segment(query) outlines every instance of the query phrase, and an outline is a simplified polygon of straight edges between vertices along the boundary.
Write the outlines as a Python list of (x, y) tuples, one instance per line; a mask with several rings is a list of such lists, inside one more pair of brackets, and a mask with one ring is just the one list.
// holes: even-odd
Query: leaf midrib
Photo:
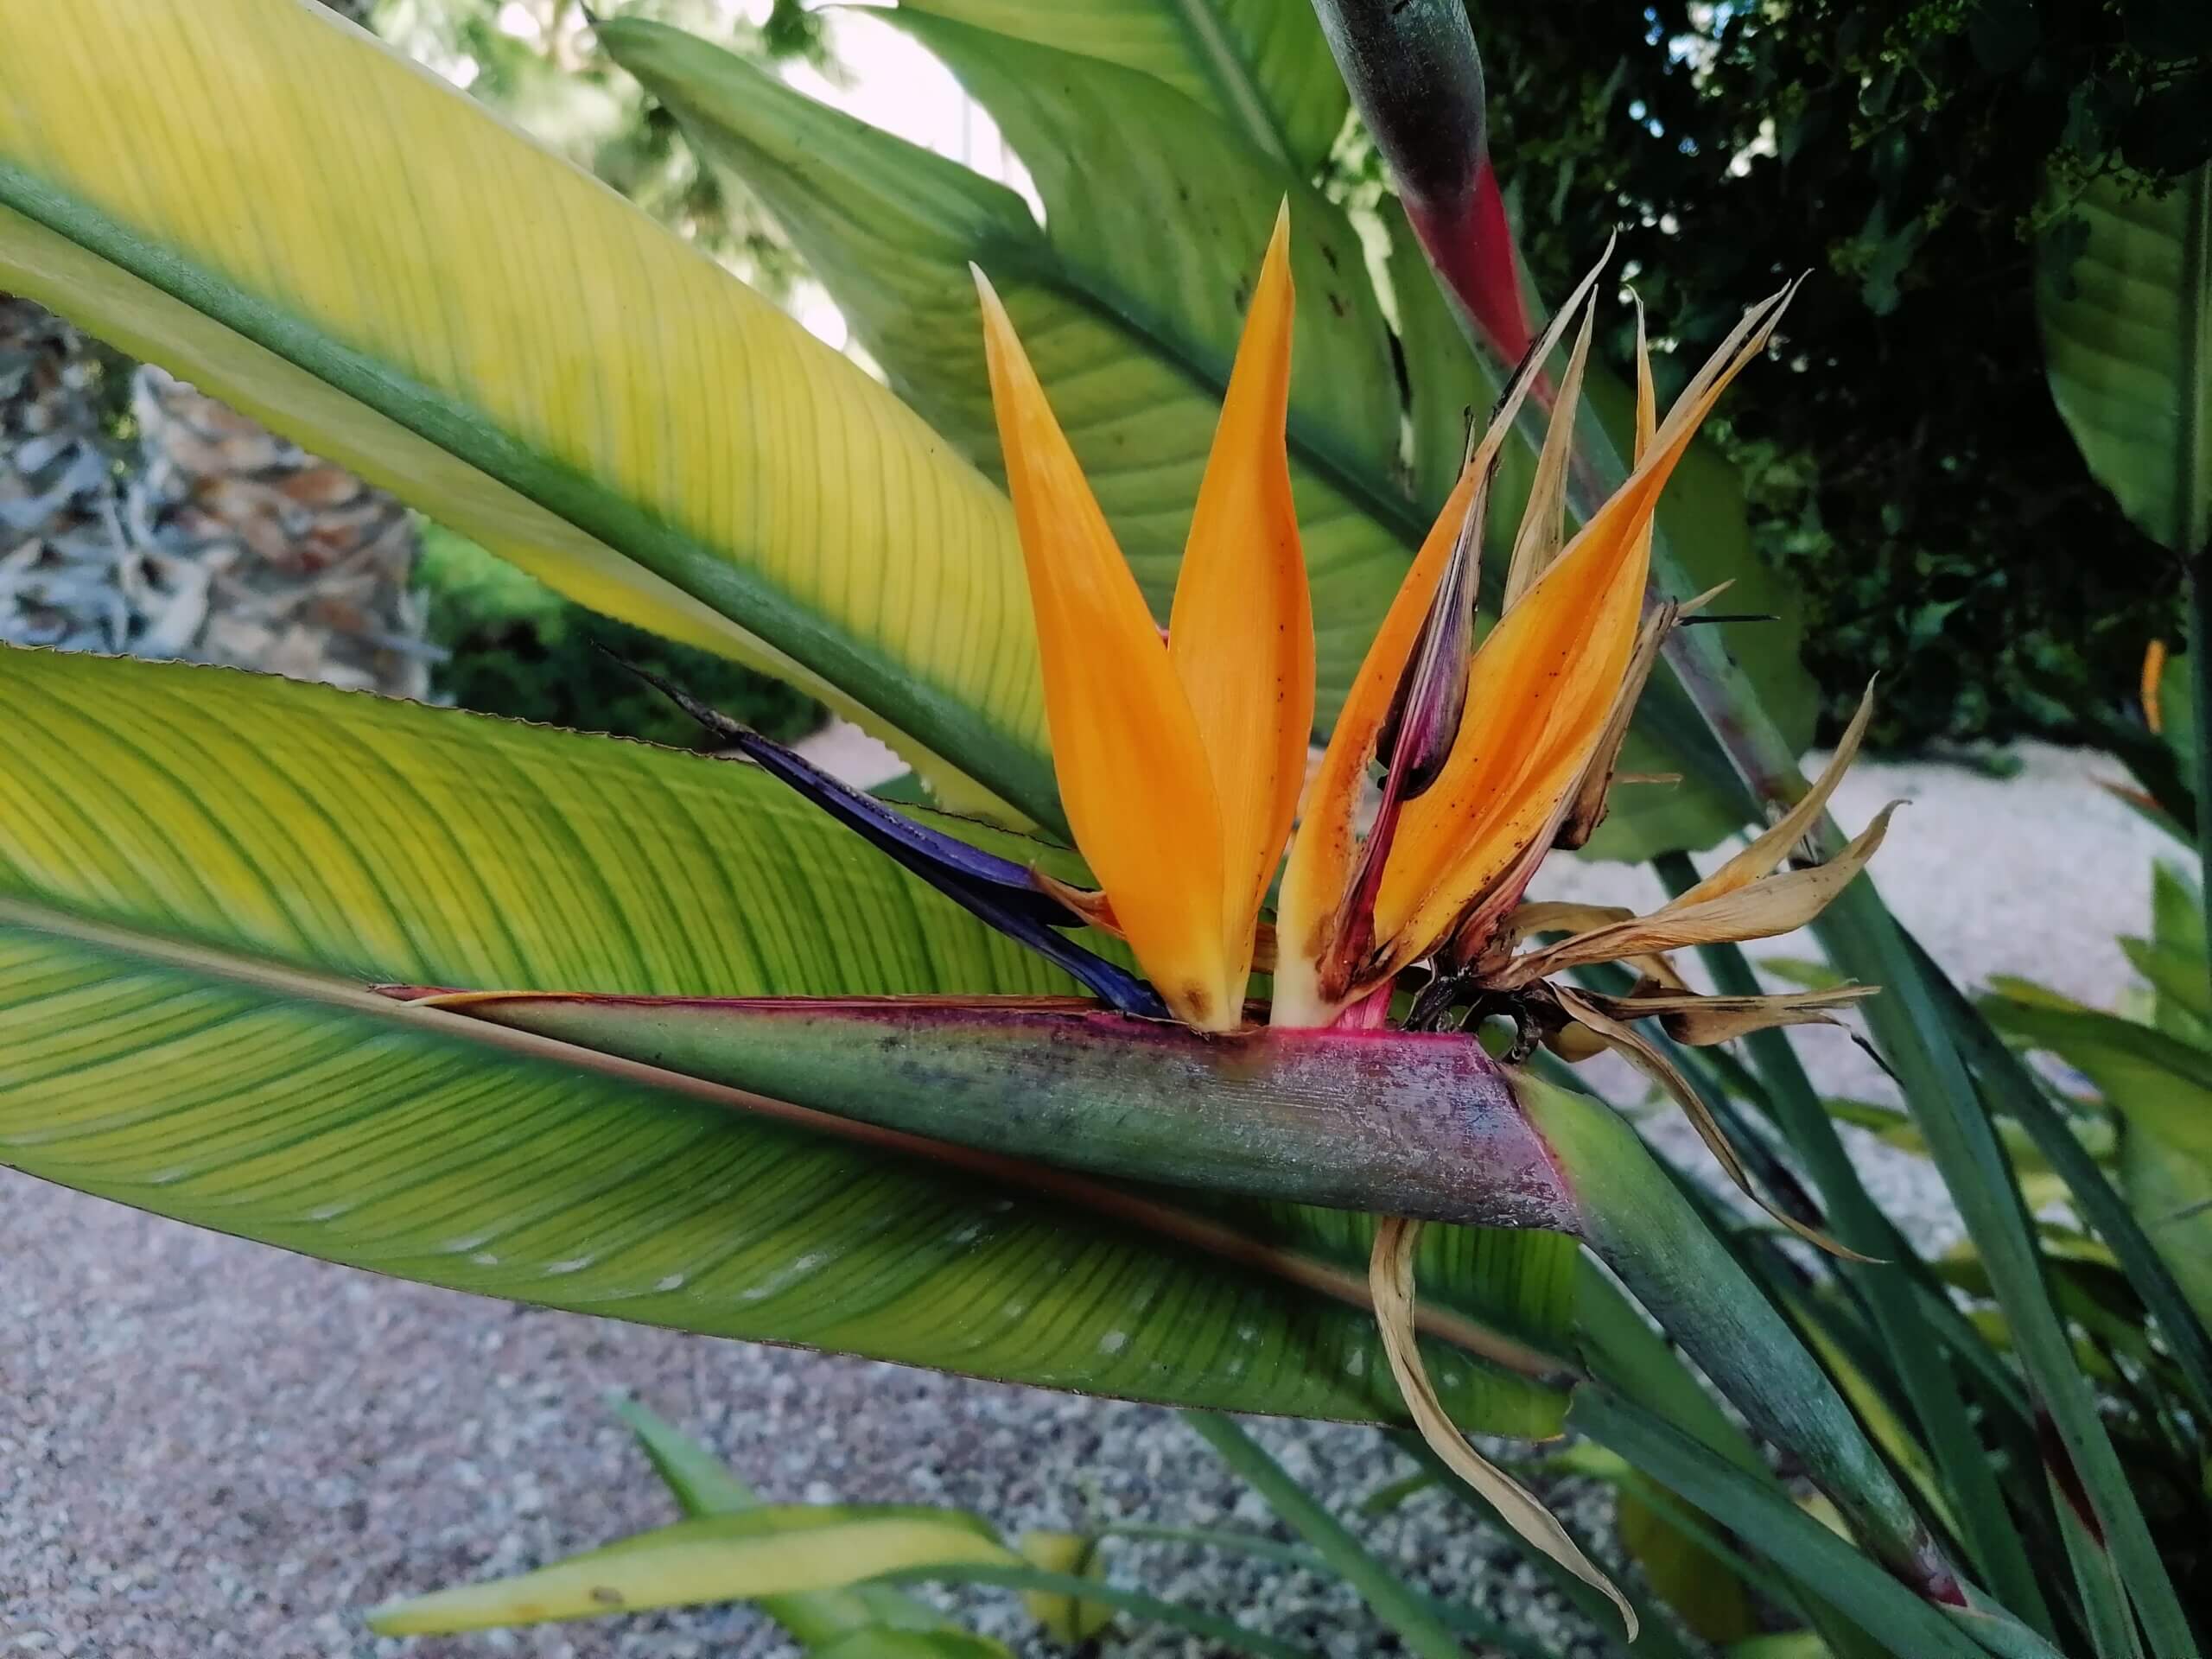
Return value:
[(272, 353), (400, 428), (458, 458), (747, 628), (965, 771), (1036, 822), (1056, 828), (1064, 823), (1049, 757), (958, 697), (915, 677), (760, 577), (565, 463), (532, 448), (475, 409), (339, 341), (314, 324), (144, 237), (55, 183), (0, 159), (0, 202), (65, 239)]
[(1192, 52), (1218, 90), (1227, 111), (1233, 113), (1258, 148), (1294, 173), (1298, 172), (1285, 132), (1274, 118), (1250, 68), (1231, 44), (1209, 0), (1170, 0), (1178, 22), (1192, 46)]

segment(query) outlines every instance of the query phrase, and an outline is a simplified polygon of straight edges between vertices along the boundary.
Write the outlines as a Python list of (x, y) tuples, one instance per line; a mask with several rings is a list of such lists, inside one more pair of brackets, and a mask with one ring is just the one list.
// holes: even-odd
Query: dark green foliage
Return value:
[(1747, 375), (1729, 396), (1727, 439), (1750, 469), (1761, 550), (1806, 587), (1812, 616), (1808, 658), (1826, 689), (1831, 721), (1847, 713), (1871, 671), (1887, 676), (1879, 741), (2079, 734), (2073, 709), (2128, 696), (2145, 640), (2179, 633), (2178, 569), (2128, 523), (2089, 474), (2048, 394), (2035, 320), (2033, 238), (2063, 221), (2063, 194), (2089, 170), (2131, 164), (2166, 179), (2212, 153), (2212, 6), (2163, 0), (1942, 0), (1700, 8), (1665, 0), (1655, 8), (1473, 6), (1491, 85), (1491, 141), (1541, 291), (1560, 293), (1618, 224), (1628, 273), (1681, 362), (1700, 362), (1744, 302), (1810, 268), (1785, 332), (1788, 372)]
[(452, 655), (434, 674), (435, 690), (463, 708), (536, 722), (633, 737), (679, 747), (696, 747), (701, 732), (692, 721), (608, 657), (608, 652), (668, 679), (766, 735), (789, 740), (809, 732), (824, 718), (822, 708), (794, 688), (718, 658), (614, 622), (556, 594), (515, 568), (437, 526), (424, 525), (418, 580), (429, 600), (429, 635)]

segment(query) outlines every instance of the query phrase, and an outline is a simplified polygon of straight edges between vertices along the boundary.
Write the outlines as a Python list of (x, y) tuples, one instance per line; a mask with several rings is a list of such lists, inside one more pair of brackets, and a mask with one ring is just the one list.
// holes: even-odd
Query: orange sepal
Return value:
[(1239, 1022), (1241, 991), (1224, 954), (1221, 812), (1198, 725), (1144, 601), (995, 290), (976, 270), (992, 395), (1038, 633), (1055, 770), (1074, 840), (1106, 892), (1138, 962), (1175, 1016), (1198, 1029), (1225, 1030)]
[(1171, 616), (1168, 658), (1188, 699), (1210, 765), (1222, 820), (1224, 950), (1236, 1002), (1240, 1000), (1251, 961), (1257, 913), (1282, 854), (1304, 779), (1315, 698), (1315, 650), (1308, 588), (1287, 460), (1286, 431), (1294, 311), (1287, 202), (1278, 219), (1257, 280), (1191, 524)]
[(1325, 1026), (1348, 1001), (1345, 987), (1333, 982), (1331, 958), (1339, 911), (1360, 857), (1357, 823), (1363, 779), (1406, 670), (1471, 510), (1478, 509), (1492, 466), (1538, 371), (1594, 285), (1605, 263), (1601, 259), (1571, 295), (1503, 397), (1424, 541), (1364, 658), (1306, 793), (1306, 810), (1292, 844), (1277, 901), (1277, 952), (1271, 1020), (1282, 1027)]
[(1379, 970), (1392, 971), (1429, 953), (1539, 840), (1548, 843), (1604, 731), (1634, 649), (1648, 569), (1651, 525), (1661, 491), (1703, 419), (1732, 377), (1763, 349), (1788, 297), (1787, 291), (1750, 312), (1690, 384), (1647, 446), (1641, 463), (1478, 649), (1471, 677), (1467, 714), (1451, 760), (1435, 786), (1408, 808), (1376, 906), (1376, 938), (1390, 943)]

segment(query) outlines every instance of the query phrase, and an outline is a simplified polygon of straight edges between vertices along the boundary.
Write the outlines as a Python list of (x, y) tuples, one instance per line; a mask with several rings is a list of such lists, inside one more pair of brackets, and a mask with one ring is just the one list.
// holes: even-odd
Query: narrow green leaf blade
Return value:
[(2057, 1054), (2088, 1077), (2113, 1111), (2196, 1159), (2212, 1160), (2212, 1053), (2169, 1037), (2162, 1032), (2095, 1010), (2058, 1007), (2002, 996), (1984, 999), (1981, 1010), (1998, 1029), (2035, 1047)]
[(1710, 1515), (1785, 1572), (1809, 1593), (1819, 1596), (1897, 1653), (1923, 1659), (1979, 1659), (1980, 1647), (1938, 1611), (1765, 1484), (1722, 1460), (1659, 1420), (1599, 1388), (1580, 1389), (1569, 1419), (1582, 1430)]
[(1457, 1636), (1437, 1618), (1423, 1596), (1414, 1591), (1366, 1548), (1319, 1500), (1293, 1479), (1258, 1443), (1230, 1420), (1211, 1414), (1185, 1413), (1185, 1421), (1238, 1477), (1252, 1486), (1282, 1520), (1305, 1538), (1336, 1574), (1346, 1581), (1411, 1652), (1432, 1659), (1458, 1659), (1463, 1650)]
[(679, 1522), (513, 1578), (441, 1591), (376, 1610), (368, 1616), (370, 1629), (386, 1636), (445, 1634), (838, 1588), (901, 1570), (1020, 1560), (981, 1521), (957, 1511), (892, 1506), (774, 1505)]
[[(2136, 1218), (2133, 1192), (2126, 1200), (2076, 1141), (2066, 1119), (2045, 1096), (2043, 1085), (1958, 991), (1947, 984), (1946, 1012), (1961, 1037), (1961, 1050), (1996, 1108), (2012, 1116), (2027, 1132), (2063, 1180), (2084, 1222), (2108, 1245), (2144, 1305), (2158, 1320), (2200, 1412), (2212, 1413), (2212, 1336), (2207, 1335), (2202, 1294), (2182, 1285)], [(1926, 962), (1925, 951), (1915, 943), (1916, 958)]]
[(630, 1431), (688, 1519), (707, 1515), (736, 1513), (755, 1506), (762, 1501), (751, 1488), (732, 1473), (705, 1447), (684, 1435), (640, 1403), (625, 1395), (612, 1399), (609, 1408)]

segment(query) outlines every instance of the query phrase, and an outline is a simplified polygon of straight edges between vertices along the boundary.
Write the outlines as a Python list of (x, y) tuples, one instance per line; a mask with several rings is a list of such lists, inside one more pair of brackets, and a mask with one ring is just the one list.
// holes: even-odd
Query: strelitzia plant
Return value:
[[(181, 666), (0, 652), (0, 1153), (12, 1166), (200, 1224), (459, 1290), (1180, 1405), (1418, 1425), (1534, 1535), (1543, 1521), (1457, 1446), (1462, 1429), (1548, 1437), (1572, 1420), (1745, 1530), (1895, 1651), (1954, 1656), (1990, 1638), (2039, 1649), (1973, 1581), (2010, 1560), (1968, 1521), (1964, 1552), (1928, 1523), (1738, 1255), (1609, 1109), (1522, 1065), (1519, 1048), (1674, 1039), (1822, 1010), (1686, 1001), (1665, 952), (1867, 902), (1850, 857), (1782, 874), (1805, 819), (1788, 817), (1683, 903), (1643, 919), (1542, 911), (1523, 899), (1545, 851), (1582, 833), (1609, 797), (1611, 729), (1668, 605), (1644, 611), (1652, 512), (1692, 430), (1776, 319), (1769, 302), (1662, 424), (1649, 392), (1632, 468), (1568, 539), (1548, 482), (1515, 538), (1503, 617), (1476, 648), (1470, 540), (1513, 410), (1448, 445), (1449, 499), (1408, 590), (1342, 629), (1315, 606), (1321, 689), (1346, 709), (1262, 929), (1298, 791), (1300, 599), (1269, 403), (1289, 349), (1287, 274), (1239, 243), (1221, 280), (1141, 287), (1189, 373), (1136, 365), (1180, 441), (1198, 385), (1218, 455), (1203, 484), (1185, 618), (1151, 635), (1002, 320), (983, 313), (1006, 493), (943, 430), (627, 205), (306, 0), (203, 0), (187, 23), (129, 0), (1, 0), (0, 282), (188, 376), (601, 609), (788, 677), (899, 742), (937, 792), (992, 823), (843, 791), (702, 709), (754, 767)], [(909, 171), (934, 237), (992, 269), (1068, 416), (1111, 307), (1070, 306), (1061, 276), (1110, 239), (1056, 194), (1046, 234), (971, 183)], [(1862, 1548), (1804, 1519), (1699, 1415), (1606, 1357), (1646, 1327), (1598, 1332), (1575, 1246), (1603, 1257), (1754, 1427), (1833, 1497)], [(1379, 526), (1408, 499), (1370, 487), (1396, 442), (1317, 445), (1307, 392), (1289, 493), (1319, 582), (1332, 502)], [(1149, 158), (1260, 238), (1283, 175), (1227, 144)], [(1389, 360), (1374, 294), (1330, 283), (1300, 327), (1309, 361)], [(695, 100), (717, 90), (679, 36), (608, 23), (607, 46)], [(1284, 155), (1325, 143), (1345, 105), (1311, 29), (1284, 61), (1325, 91)], [(2020, 1337), (2069, 1444), (2095, 1441), (2031, 1319)], [(1535, 358), (1498, 382), (1523, 412), (1566, 395), (1574, 375)], [(1093, 90), (1185, 120), (1168, 80), (1123, 66)], [(1614, 960), (1644, 981), (1606, 1005), (1554, 976)], [(1495, 1010), (1528, 1028), (1505, 1064), (1458, 1027)], [(1870, 1002), (1910, 1070), (1929, 1015)], [(2033, 1263), (1992, 1251), (2000, 1298), (2022, 1306)], [(2086, 1462), (2126, 1561), (2130, 1511)], [(1955, 1165), (1974, 1126), (1942, 1116), (1930, 1146)], [(1305, 242), (1307, 270), (1350, 263), (1336, 232)], [(1354, 788), (1375, 770), (1383, 802), (1363, 835)], [(1404, 563), (1363, 530), (1356, 569)], [(788, 781), (895, 855), (872, 856)], [(2034, 1580), (2013, 1572), (2003, 1599), (2033, 1614)], [(1239, 601), (1284, 626), (1230, 633)], [(1300, 181), (1289, 240), (1325, 201)], [(853, 243), (825, 245), (824, 274), (850, 276)], [(1347, 380), (1353, 413), (1402, 411)], [(1434, 391), (1438, 337), (1408, 370)], [(961, 353), (983, 357), (963, 288)], [(1913, 1294), (1869, 1273), (1870, 1300)]]
[[(676, 692), (707, 727), (994, 925), (1071, 973), (1097, 1003), (995, 998), (727, 1000), (393, 988), (392, 995), (432, 1007), (808, 1104), (828, 1102), (887, 1127), (1111, 1174), (1157, 1173), (1175, 1183), (1311, 1196), (1315, 1174), (1333, 1165), (1334, 1198), (1392, 1214), (1374, 1242), (1371, 1292), (1402, 1389), (1439, 1451), (1595, 1584), (1605, 1583), (1527, 1492), (1469, 1449), (1425, 1377), (1412, 1319), (1413, 1222), (1432, 1218), (1590, 1230), (1575, 1156), (1528, 1112), (1526, 1081), (1459, 1030), (1470, 1014), (1499, 1012), (1566, 1053), (1615, 1046), (1667, 1081), (1676, 1074), (1633, 1022), (1655, 1018), (1694, 1042), (1817, 1017), (1863, 988), (1721, 1000), (1695, 995), (1664, 957), (1669, 948), (1764, 937), (1808, 921), (1873, 854), (1888, 813), (1827, 865), (1774, 874), (1852, 755), (1847, 743), (1803, 809), (1652, 918), (1522, 903), (1543, 855), (1602, 817), (1628, 715), (1681, 607), (1643, 607), (1651, 521), (1671, 468), (1731, 379), (1765, 348), (1789, 292), (1756, 306), (1660, 421), (1647, 359), (1641, 365), (1635, 472), (1572, 538), (1564, 536), (1564, 435), (1573, 421), (1602, 265), (1580, 283), (1469, 448), (1461, 479), (1369, 653), (1297, 817), (1315, 689), (1310, 607), (1282, 436), (1294, 315), (1286, 205), (1262, 261), (1162, 640), (988, 278), (976, 272), (1000, 430), (1037, 629), (1055, 765), (1075, 844), (1100, 884), (1086, 889), (920, 827), (819, 773), (798, 756)], [(1552, 411), (1554, 440), (1522, 524), (1501, 620), (1474, 645), (1477, 563), (1498, 452), (1546, 355), (1576, 316), (1583, 327)], [(1575, 966), (1641, 961), (1643, 983), (1617, 999), (1583, 994), (1550, 978)], [(1141, 972), (1133, 976), (1058, 931), (1085, 923), (1125, 938)], [(1174, 1148), (1181, 1166), (1147, 1172), (1129, 1156), (1128, 1129)], [(1263, 936), (1274, 994), (1263, 1012), (1247, 997)], [(1363, 836), (1357, 829), (1363, 784), (1380, 767), (1380, 804)], [(1378, 1168), (1358, 1149), (1382, 1128), (1399, 1147)], [(1451, 1127), (1471, 1107), (1490, 1121), (1472, 1144)], [(1725, 1155), (1728, 1147), (1685, 1084), (1677, 1089)], [(1264, 937), (1262, 908), (1281, 865), (1281, 898)], [(1515, 948), (1544, 931), (1567, 936), (1543, 948)], [(1402, 1164), (1444, 1157), (1424, 1179)]]

